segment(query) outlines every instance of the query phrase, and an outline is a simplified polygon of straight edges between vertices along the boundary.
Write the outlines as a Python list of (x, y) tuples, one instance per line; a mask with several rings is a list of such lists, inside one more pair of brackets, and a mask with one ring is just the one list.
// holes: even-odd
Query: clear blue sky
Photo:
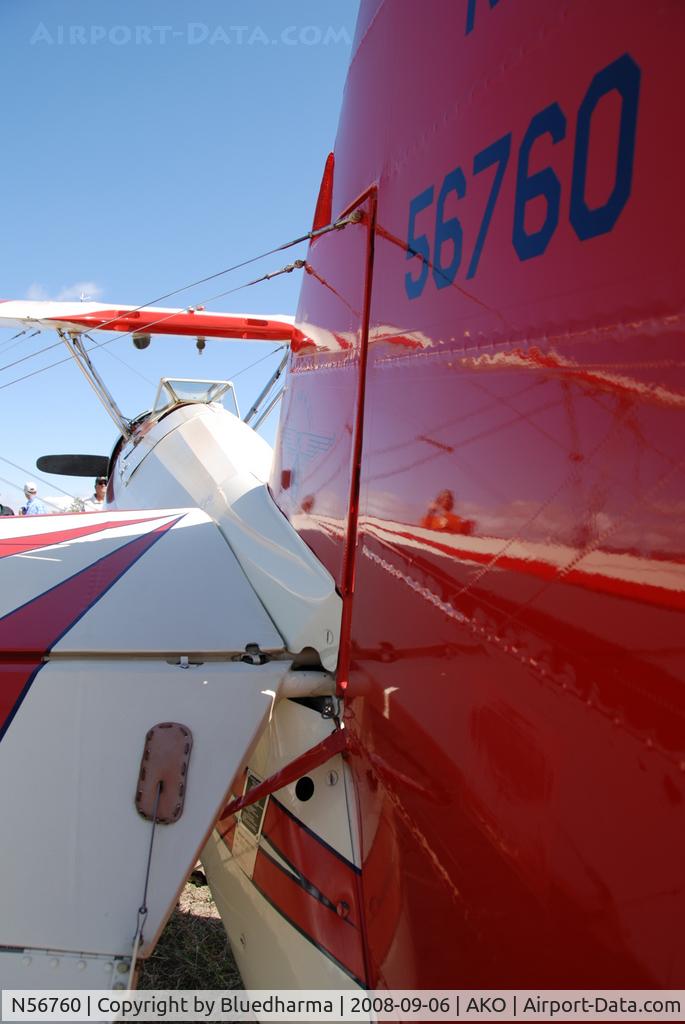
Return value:
[[(333, 145), (359, 0), (250, 0), (144, 0), (1, 0), (0, 13), (3, 59), (0, 65), (3, 133), (0, 298), (78, 298), (80, 290), (105, 303), (141, 304), (309, 230), (324, 162)], [(17, 383), (9, 383), (63, 356), (59, 348), (5, 370), (6, 365), (58, 340), (54, 332), (10, 342), (14, 331), (0, 329), (0, 456), (26, 468), (36, 480), (35, 458), (49, 452), (110, 453), (117, 431), (74, 365), (66, 364)], [(129, 338), (119, 339), (97, 353), (95, 362), (126, 415), (135, 415), (151, 405), (159, 376), (229, 378), (270, 350), (262, 345), (208, 340), (204, 356), (197, 356), (193, 340), (157, 337), (146, 352), (135, 351)], [(295, 313), (300, 281), (298, 272), (208, 304), (216, 310)], [(208, 296), (277, 268), (305, 253), (302, 246), (165, 301), (162, 305), (202, 304)], [(243, 412), (278, 360), (274, 356), (235, 381)], [(6, 480), (21, 486), (28, 474), (0, 461), (0, 501), (18, 508), (24, 496)], [(91, 480), (47, 477), (73, 494), (88, 494)], [(58, 494), (56, 486), (39, 484), (40, 494)], [(276, 414), (265, 434), (272, 440)]]

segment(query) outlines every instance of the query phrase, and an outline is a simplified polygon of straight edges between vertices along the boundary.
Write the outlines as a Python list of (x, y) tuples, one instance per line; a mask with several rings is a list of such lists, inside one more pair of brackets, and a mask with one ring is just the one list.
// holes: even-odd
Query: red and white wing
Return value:
[[(152, 824), (138, 814), (134, 803), (147, 732), (158, 723), (178, 722), (192, 734), (192, 751), (185, 781), (185, 806), (179, 821), (156, 828), (142, 955), (150, 950), (251, 746), (262, 729), (291, 668), (281, 638), (215, 523), (197, 509), (170, 509), (8, 519), (0, 524), (0, 779), (0, 817), (3, 834), (3, 869), (7, 880), (0, 919), (0, 975), (4, 989), (56, 984), (53, 960), (59, 960), (59, 987), (109, 987), (128, 962), (144, 887)], [(265, 657), (242, 659), (248, 645), (257, 645)]]
[(114, 306), (95, 302), (72, 302), (17, 300), (0, 300), (0, 327), (21, 326), (60, 329), (74, 333), (103, 329), (113, 331), (141, 334), (160, 334), (290, 342), (296, 332), (293, 326), (293, 318), (285, 315), (270, 315), (264, 316), (241, 313), (234, 314), (209, 312), (200, 307), (173, 308), (157, 307)]

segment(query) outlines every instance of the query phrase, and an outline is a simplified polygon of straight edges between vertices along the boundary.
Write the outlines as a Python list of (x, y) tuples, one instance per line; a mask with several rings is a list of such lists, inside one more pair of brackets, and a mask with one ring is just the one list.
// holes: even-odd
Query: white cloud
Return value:
[(26, 292), (26, 299), (34, 301), (43, 301), (53, 299), (59, 301), (80, 300), (82, 294), (86, 300), (97, 300), (102, 294), (104, 289), (96, 282), (88, 280), (84, 281), (78, 281), (70, 285), (63, 286), (55, 296), (51, 296), (43, 285), (37, 282), (32, 282)]
[(99, 298), (102, 294), (102, 289), (95, 281), (78, 281), (71, 285), (62, 288), (56, 297), (59, 300), (65, 300), (80, 299), (82, 294), (86, 299), (93, 300)]
[(34, 301), (41, 300), (45, 300), (49, 298), (47, 291), (41, 284), (34, 282), (33, 281), (27, 290), (25, 298)]

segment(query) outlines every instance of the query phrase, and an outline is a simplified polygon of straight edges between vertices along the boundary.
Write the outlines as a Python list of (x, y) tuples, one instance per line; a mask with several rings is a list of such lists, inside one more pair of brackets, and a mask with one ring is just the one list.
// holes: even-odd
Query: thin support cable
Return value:
[[(139, 371), (114, 352), (108, 349), (107, 348), (106, 354), (111, 358), (118, 362), (124, 367), (129, 370), (152, 387), (155, 388), (155, 382)], [(84, 332), (83, 336), (89, 340), (94, 348), (98, 344), (89, 333)]]
[[(269, 280), (282, 275), (291, 273), (295, 270), (304, 268), (306, 264), (304, 260), (295, 260), (294, 262), (283, 267), (278, 270), (270, 272), (258, 278), (244, 283), (229, 290), (208, 297), (203, 300), (203, 304)], [(135, 330), (118, 334), (112, 338), (106, 339), (101, 342), (95, 342), (89, 352), (102, 348), (116, 341), (130, 337), (139, 332)], [(146, 330), (166, 322), (177, 316), (177, 310), (159, 318), (146, 326)], [(98, 331), (106, 328), (98, 327)]]
[(23, 474), (29, 477), (37, 480), (44, 485), (59, 491), (66, 496), (75, 501), (75, 496), (52, 482), (49, 482), (32, 472), (4, 457), (0, 456), (0, 461), (6, 463)]
[[(1, 350), (4, 354), (21, 344), (21, 338), (27, 334), (28, 328), (25, 328), (6, 340), (0, 347)], [(39, 329), (32, 331), (25, 340), (27, 340), (41, 333)]]
[(142, 901), (137, 912), (136, 930), (133, 942), (130, 970), (127, 987), (130, 991), (132, 987), (139, 947), (143, 940), (144, 930), (148, 915), (147, 899), (152, 859), (153, 848), (157, 819), (159, 802), (163, 788), (163, 782), (161, 779), (157, 785), (157, 790), (152, 818), (152, 827), (148, 852)]
[[(59, 341), (50, 344), (32, 353), (30, 353), (0, 367), (0, 372), (7, 370), (36, 357), (39, 355), (61, 346)], [(34, 333), (39, 334), (40, 330)]]
[[(127, 316), (133, 313), (185, 291), (235, 271), (276, 253), (317, 238), (332, 231), (342, 229), (351, 223), (358, 223), (362, 218), (362, 212), (357, 210), (348, 216), (339, 219), (315, 231), (310, 231), (290, 241), (210, 275), (157, 297), (127, 312)], [(120, 318), (117, 316), (106, 322), (97, 329), (106, 329), (107, 324), (114, 322)]]
[[(0, 482), (1, 482), (12, 487), (21, 493), (22, 486), (13, 481), (1, 476), (0, 477)], [(51, 500), (44, 498), (39, 499), (45, 504), (49, 506), (59, 513), (65, 511)]]
[[(215, 295), (203, 300), (203, 303), (218, 298), (233, 294), (246, 288), (251, 287), (295, 270), (304, 268), (307, 263), (303, 260), (297, 260), (280, 269), (266, 274), (256, 279), (244, 283), (232, 289)], [(54, 362), (6, 383), (0, 386), (0, 390), (24, 381), (50, 369), (70, 361), (67, 357)], [(334, 230), (340, 230), (350, 223), (357, 223), (361, 218), (354, 215), (359, 211), (355, 211), (351, 216), (303, 237), (317, 237), (322, 234)], [(85, 350), (89, 353), (130, 336), (138, 332), (134, 331), (122, 333), (98, 343), (94, 343), (90, 349)], [(147, 325), (148, 329), (173, 318), (178, 312), (174, 312), (166, 315)], [(49, 346), (38, 353), (55, 347), (61, 343)], [(106, 329), (106, 325), (101, 325), (98, 330)], [(0, 367), (0, 370), (8, 367)], [(142, 306), (138, 309), (146, 308)]]
[[(362, 218), (361, 212), (357, 210), (351, 214), (317, 230), (308, 232), (288, 242), (225, 269), (164, 294), (126, 311), (127, 317), (158, 302), (242, 268), (268, 256), (287, 249), (308, 240), (313, 240), (327, 233), (345, 228), (349, 224), (359, 223)], [(57, 342), (0, 368), (1, 372), (27, 360), (59, 346), (61, 342)], [(270, 279), (270, 277), (287, 271), (283, 270), (271, 275), (265, 275), (257, 280), (203, 300), (205, 302), (230, 294), (254, 283)], [(97, 330), (106, 330), (108, 325), (119, 320), (121, 315), (116, 316), (98, 326)], [(147, 326), (153, 326), (178, 314), (174, 313)], [(42, 369), (47, 369), (66, 361), (62, 360)], [(136, 332), (127, 332), (119, 337), (125, 337)], [(293, 268), (304, 261), (294, 261)], [(31, 374), (20, 378), (16, 382), (28, 378)], [(111, 342), (102, 342), (98, 347)]]
[(244, 373), (248, 371), (275, 354), (282, 350), (285, 346), (280, 344), (279, 346), (250, 364), (248, 366), (244, 367), (235, 374), (231, 374), (231, 381), (235, 380)]

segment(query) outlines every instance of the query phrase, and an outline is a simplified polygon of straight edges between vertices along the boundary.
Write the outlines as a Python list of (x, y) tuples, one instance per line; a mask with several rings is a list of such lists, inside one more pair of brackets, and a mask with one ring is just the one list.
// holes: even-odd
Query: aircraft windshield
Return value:
[(221, 402), (229, 411), (239, 417), (239, 411), (233, 384), (229, 381), (218, 381), (195, 379), (162, 378), (159, 385), (153, 411), (160, 412), (180, 403), (191, 402), (208, 404), (217, 402)]

